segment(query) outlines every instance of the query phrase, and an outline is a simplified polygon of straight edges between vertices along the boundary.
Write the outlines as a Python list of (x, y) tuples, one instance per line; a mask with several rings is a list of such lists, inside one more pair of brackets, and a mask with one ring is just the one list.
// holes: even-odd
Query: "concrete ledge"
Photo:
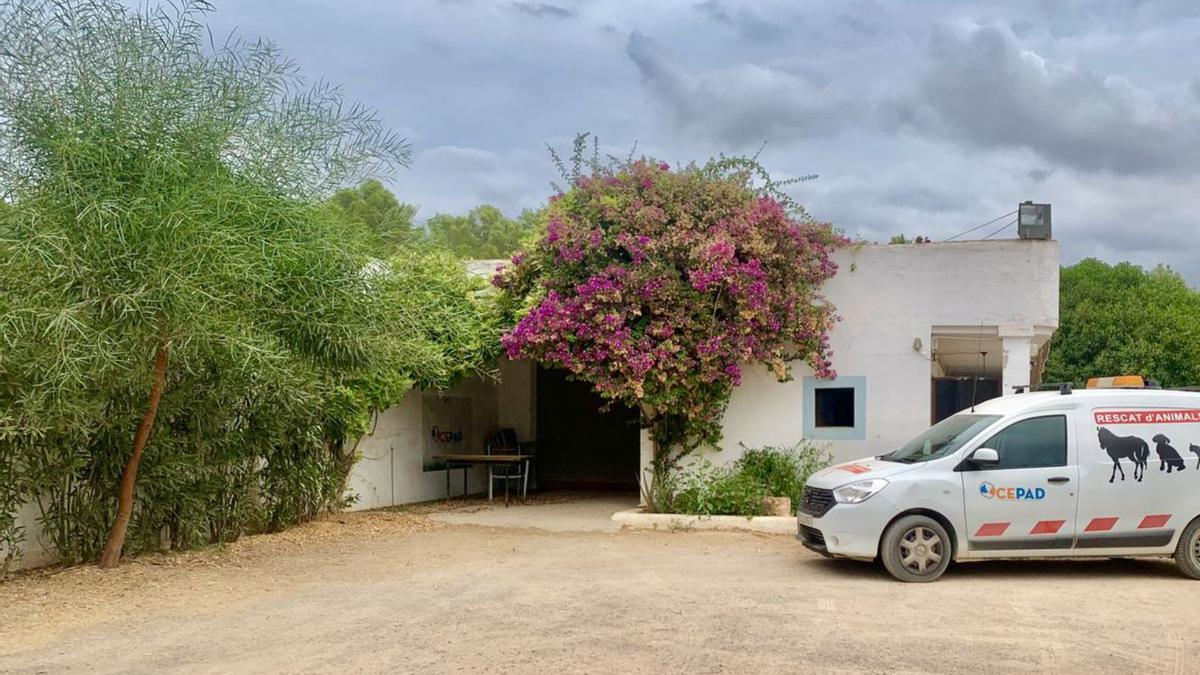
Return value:
[(750, 517), (727, 515), (703, 516), (679, 514), (644, 513), (640, 508), (615, 512), (612, 516), (612, 520), (624, 526), (637, 529), (664, 530), (725, 530), (748, 531), (772, 534), (794, 535), (797, 530), (797, 522), (795, 517), (765, 516)]

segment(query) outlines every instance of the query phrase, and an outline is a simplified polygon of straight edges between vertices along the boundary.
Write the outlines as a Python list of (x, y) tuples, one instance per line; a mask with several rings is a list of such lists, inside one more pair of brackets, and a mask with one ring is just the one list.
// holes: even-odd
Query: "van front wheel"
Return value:
[(888, 527), (881, 540), (880, 556), (885, 567), (896, 579), (906, 582), (931, 582), (940, 577), (946, 570), (950, 562), (952, 546), (948, 532), (935, 520), (923, 515), (912, 515), (901, 518)]
[(1177, 545), (1175, 556), (1175, 560), (1178, 566), (1184, 574), (1194, 579), (1200, 579), (1200, 517), (1190, 523), (1184, 530)]

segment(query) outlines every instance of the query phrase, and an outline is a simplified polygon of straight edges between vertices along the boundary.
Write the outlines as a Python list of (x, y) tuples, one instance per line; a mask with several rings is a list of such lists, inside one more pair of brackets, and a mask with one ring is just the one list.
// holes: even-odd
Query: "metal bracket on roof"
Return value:
[(1027, 391), (1051, 391), (1057, 389), (1061, 395), (1069, 395), (1073, 393), (1072, 389), (1073, 384), (1069, 382), (1061, 383), (1042, 383), (1035, 388), (1030, 385), (1013, 385), (1014, 394), (1021, 394)]

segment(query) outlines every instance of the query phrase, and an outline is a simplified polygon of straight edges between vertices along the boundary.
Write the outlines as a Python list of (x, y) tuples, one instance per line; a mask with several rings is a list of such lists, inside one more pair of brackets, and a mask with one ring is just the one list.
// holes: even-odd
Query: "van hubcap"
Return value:
[(1200, 529), (1193, 536), (1191, 544), (1191, 552), (1194, 564), (1200, 565)]
[[(932, 530), (922, 525), (911, 529), (902, 537), (899, 544), (902, 564), (911, 571), (917, 574), (928, 574), (942, 561), (943, 549), (943, 543), (940, 537)], [(1200, 550), (1200, 536), (1197, 540), (1197, 550)]]

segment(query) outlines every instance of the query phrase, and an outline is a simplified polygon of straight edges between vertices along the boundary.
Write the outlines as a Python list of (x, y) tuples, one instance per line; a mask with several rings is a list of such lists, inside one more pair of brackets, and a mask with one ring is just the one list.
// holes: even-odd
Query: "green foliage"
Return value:
[(24, 476), (17, 465), (18, 457), (14, 452), (0, 452), (0, 580), (5, 577), (11, 565), (16, 558), (18, 549), (24, 537), (24, 529), (16, 523), (16, 512), (29, 498), (23, 487)]
[[(367, 182), (344, 204), (327, 202), (333, 188), (408, 162), (408, 147), (364, 107), (344, 104), (337, 88), (305, 85), (295, 65), (266, 42), (211, 45), (202, 20), (208, 3), (184, 2), (176, 8), (131, 10), (115, 0), (35, 0), (0, 4), (0, 256), (0, 500), (0, 545), (9, 551), (20, 535), (11, 517), (15, 505), (36, 497), (48, 543), (69, 561), (95, 558), (118, 514), (114, 497), (131, 460), (133, 431), (144, 418), (154, 422), (138, 473), (125, 552), (180, 548), (234, 539), (243, 532), (286, 527), (342, 502), (344, 477), (352, 461), (343, 444), (366, 429), (371, 413), (395, 402), (414, 383), (438, 386), (487, 367), (491, 310), (459, 263), (445, 254), (369, 262), (400, 230), (401, 213), (374, 220), (368, 208), (387, 201)], [(164, 393), (155, 418), (147, 415), (156, 353), (169, 354)]]
[(502, 329), (499, 317), (492, 302), (492, 291), (485, 279), (468, 274), (462, 260), (449, 252), (433, 250), (422, 252), (404, 252), (390, 259), (391, 270), (378, 292), (383, 304), (404, 309), (392, 315), (397, 319), (386, 329), (406, 332), (406, 337), (421, 347), (420, 359), (407, 359), (399, 370), (422, 388), (449, 388), (465, 374), (487, 375), (485, 365), (493, 362), (500, 351), (499, 337)]
[(695, 515), (733, 515), (754, 516), (763, 514), (763, 499), (769, 497), (790, 497), (794, 509), (799, 505), (805, 483), (813, 473), (829, 465), (831, 457), (827, 450), (802, 442), (790, 448), (765, 447), (760, 449), (745, 449), (743, 455), (733, 463), (722, 467), (715, 467), (706, 460), (670, 475), (655, 493), (655, 500), (648, 503), (652, 510)]
[(357, 186), (338, 190), (330, 200), (330, 205), (337, 217), (362, 229), (373, 254), (379, 257), (389, 257), (399, 250), (423, 243), (424, 233), (412, 223), (417, 211), (416, 206), (399, 202), (395, 195), (376, 179), (368, 179)]
[(446, 389), (468, 375), (488, 377), (500, 349), (501, 318), (484, 280), (470, 275), (461, 260), (444, 250), (404, 250), (388, 260), (371, 266), (372, 290), (391, 311), (375, 320), (403, 347), (400, 358), (389, 366), (345, 377), (326, 402), (324, 409), (330, 419), (328, 432), (342, 439), (353, 439), (369, 430), (372, 414), (396, 404), (413, 385), (428, 389)]
[[(808, 217), (804, 207), (787, 193), (787, 188), (819, 178), (816, 174), (796, 176), (784, 179), (775, 179), (759, 161), (759, 156), (766, 143), (751, 156), (728, 156), (722, 153), (712, 158), (702, 167), (697, 167), (710, 179), (716, 180), (737, 177), (753, 188), (759, 196), (769, 198), (782, 206), (794, 217), (804, 219)], [(638, 150), (636, 141), (624, 157), (606, 154), (601, 158), (598, 137), (588, 132), (580, 132), (573, 138), (571, 155), (565, 160), (554, 147), (547, 143), (547, 150), (564, 184), (552, 181), (550, 185), (556, 193), (566, 193), (581, 180), (599, 175), (617, 174), (627, 169), (637, 160)]]
[(804, 485), (812, 474), (828, 466), (832, 457), (826, 449), (803, 443), (789, 448), (766, 447), (759, 449), (745, 449), (735, 464), (739, 472), (749, 477), (757, 484), (763, 486), (768, 496), (788, 496), (794, 505), (798, 505), (802, 496)]
[(493, 259), (506, 258), (519, 249), (524, 241), (544, 224), (537, 212), (526, 210), (516, 219), (507, 218), (495, 206), (483, 205), (471, 210), (465, 217), (437, 213), (426, 223), (432, 243), (465, 258), (478, 259)]
[(1177, 272), (1161, 266), (1149, 271), (1128, 263), (1109, 265), (1094, 258), (1062, 269), (1060, 284), (1060, 326), (1052, 340), (1043, 380), (1050, 382), (1074, 382), (1080, 385), (1090, 377), (1139, 373), (1168, 387), (1200, 385), (1200, 291), (1190, 288)]
[(693, 515), (731, 515), (756, 516), (763, 514), (762, 499), (768, 495), (765, 489), (750, 476), (731, 467), (715, 467), (705, 460), (680, 472), (676, 490), (669, 512)]
[[(135, 511), (126, 548), (129, 552), (184, 549), (237, 539), (243, 532), (276, 531), (311, 518), (324, 509), (345, 506), (344, 480), (355, 458), (344, 446), (370, 429), (373, 413), (395, 404), (417, 383), (444, 388), (466, 374), (486, 375), (498, 345), (496, 324), (487, 297), (478, 295), (483, 282), (467, 275), (460, 262), (443, 252), (409, 256), (373, 269), (373, 278), (382, 301), (394, 310), (385, 323), (400, 336), (402, 358), (391, 367), (341, 373), (291, 360), (274, 370), (255, 372), (223, 359), (199, 371), (178, 370), (167, 385), (156, 431), (142, 464)], [(137, 391), (123, 399), (106, 401), (104, 411), (78, 430), (62, 430), (4, 458), (21, 456), (31, 463), (21, 475), (33, 487), (22, 494), (39, 496), (47, 542), (68, 561), (92, 560), (101, 548), (114, 512), (112, 498), (128, 448), (129, 431), (139, 414)]]

